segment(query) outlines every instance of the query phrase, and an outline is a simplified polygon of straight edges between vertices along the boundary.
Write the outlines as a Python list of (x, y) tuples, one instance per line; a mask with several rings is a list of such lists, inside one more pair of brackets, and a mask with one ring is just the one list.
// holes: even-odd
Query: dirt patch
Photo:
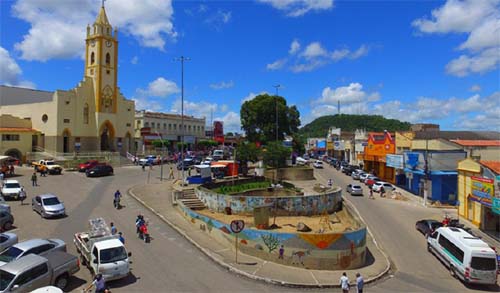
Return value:
[[(324, 232), (331, 233), (348, 231), (349, 230), (356, 230), (359, 228), (359, 224), (345, 211), (341, 211), (328, 216), (330, 224), (331, 230), (328, 227), (328, 225), (324, 225), (322, 220), (323, 216), (317, 215), (319, 216), (280, 216), (276, 218), (276, 224), (282, 228), (275, 229), (272, 231), (287, 233), (296, 232), (296, 227), (299, 222), (302, 222), (312, 229), (311, 233), (318, 233), (321, 229), (325, 229)], [(201, 210), (197, 213), (212, 218), (223, 223), (230, 224), (232, 220), (243, 220), (245, 223), (245, 227), (251, 228), (255, 228), (253, 215), (227, 215), (210, 211), (211, 210)], [(273, 217), (270, 217), (269, 224), (273, 224)]]

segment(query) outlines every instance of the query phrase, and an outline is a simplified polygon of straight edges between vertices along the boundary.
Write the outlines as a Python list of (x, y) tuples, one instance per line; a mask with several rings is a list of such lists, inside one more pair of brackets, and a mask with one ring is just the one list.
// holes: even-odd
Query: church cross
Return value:
[(106, 0), (102, 0), (102, 7), (104, 7), (104, 4)]

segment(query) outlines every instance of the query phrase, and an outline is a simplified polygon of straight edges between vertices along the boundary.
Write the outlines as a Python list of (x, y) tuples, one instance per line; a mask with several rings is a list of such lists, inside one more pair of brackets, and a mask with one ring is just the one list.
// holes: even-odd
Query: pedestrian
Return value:
[(84, 291), (87, 292), (94, 286), (95, 288), (95, 292), (98, 293), (104, 293), (106, 289), (106, 285), (104, 277), (103, 278), (102, 274), (97, 274), (94, 278), (92, 282)]
[(191, 167), (189, 167), (188, 170), (188, 176), (191, 176)]
[(39, 171), (40, 169), (40, 173), (41, 177), (46, 177), (47, 171), (47, 167), (43, 165), (41, 165)]
[(37, 175), (35, 171), (31, 177), (32, 185), (33, 186), (38, 186), (37, 181)]
[(341, 277), (340, 278), (340, 285), (343, 293), (345, 293), (349, 292), (349, 280), (345, 272), (343, 272)]
[(115, 227), (113, 222), (110, 223), (111, 230), (111, 234), (114, 235), (117, 233), (117, 228)]
[(285, 248), (284, 250), (284, 245), (281, 245), (279, 251), (279, 259), (283, 259), (282, 260), (284, 259), (284, 254)]
[(369, 195), (370, 193), (369, 198), (371, 199), (375, 199), (373, 195), (373, 190), (370, 186), (369, 191)]
[(141, 228), (143, 221), (144, 223), (144, 219), (142, 215), (138, 215), (135, 222), (136, 228), (136, 233), (139, 234), (140, 234), (140, 226)]
[(125, 244), (125, 240), (123, 236), (123, 233), (122, 232), (118, 232), (119, 238), (119, 240), (123, 243), (121, 244)]
[(380, 195), (381, 197), (385, 197), (385, 190), (383, 186), (381, 186), (380, 191)]
[(4, 175), (3, 171), (0, 170), (0, 185), (4, 186), (3, 185), (3, 182), (5, 177), (5, 173)]
[(174, 179), (174, 174), (172, 166), (170, 166), (169, 173), (169, 179)]
[(151, 161), (152, 162), (148, 162), (149, 168), (149, 170), (153, 170), (153, 162)]
[(141, 166), (143, 173), (145, 170), (145, 164), (144, 162)]
[(20, 194), (19, 192), (19, 196), (21, 203), (21, 205), (24, 205), (24, 201), (26, 198), (27, 197), (26, 192), (24, 189), (24, 187), (21, 187)]
[(333, 184), (333, 180), (331, 179), (332, 178), (328, 179), (328, 187), (331, 188)]
[(9, 170), (11, 176), (14, 175), (14, 165), (10, 165)]
[(133, 161), (134, 165), (137, 165), (137, 158), (138, 157), (134, 156), (134, 160)]
[(120, 209), (120, 206), (121, 194), (119, 190), (117, 190), (114, 195), (114, 199), (113, 201), (114, 207), (118, 209), (119, 207)]
[(356, 273), (356, 285), (357, 293), (363, 293), (364, 281), (364, 280), (360, 273)]

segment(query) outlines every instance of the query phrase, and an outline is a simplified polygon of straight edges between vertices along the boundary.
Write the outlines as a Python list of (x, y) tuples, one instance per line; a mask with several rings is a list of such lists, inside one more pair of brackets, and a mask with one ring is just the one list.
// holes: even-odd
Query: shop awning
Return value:
[(421, 175), (425, 175), (426, 174), (422, 171), (424, 170), (417, 169), (413, 170), (415, 169), (404, 168), (404, 171), (407, 172), (408, 172)]
[(459, 174), (455, 171), (430, 171), (431, 175), (443, 176), (448, 175), (457, 175)]

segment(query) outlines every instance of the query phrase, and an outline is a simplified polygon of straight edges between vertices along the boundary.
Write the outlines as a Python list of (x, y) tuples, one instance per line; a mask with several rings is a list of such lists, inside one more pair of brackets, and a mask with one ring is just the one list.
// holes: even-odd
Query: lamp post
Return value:
[(161, 166), (160, 167), (160, 181), (163, 181), (163, 160), (165, 149), (165, 145), (161, 135), (159, 132), (156, 132), (157, 136), (159, 137), (162, 144), (162, 153), (160, 161)]
[(182, 186), (184, 186), (185, 179), (185, 175), (184, 170), (185, 172), (184, 159), (184, 136), (185, 132), (184, 125), (184, 62), (187, 61), (191, 60), (190, 58), (183, 56), (180, 57), (175, 59), (175, 61), (180, 61), (181, 63), (181, 155), (182, 177)]
[(279, 84), (272, 86), (275, 87), (276, 91), (275, 103), (276, 121), (276, 142), (277, 142), (279, 138), (278, 133), (278, 101), (277, 101), (279, 93), (278, 92), (278, 91), (281, 86), (282, 85)]

